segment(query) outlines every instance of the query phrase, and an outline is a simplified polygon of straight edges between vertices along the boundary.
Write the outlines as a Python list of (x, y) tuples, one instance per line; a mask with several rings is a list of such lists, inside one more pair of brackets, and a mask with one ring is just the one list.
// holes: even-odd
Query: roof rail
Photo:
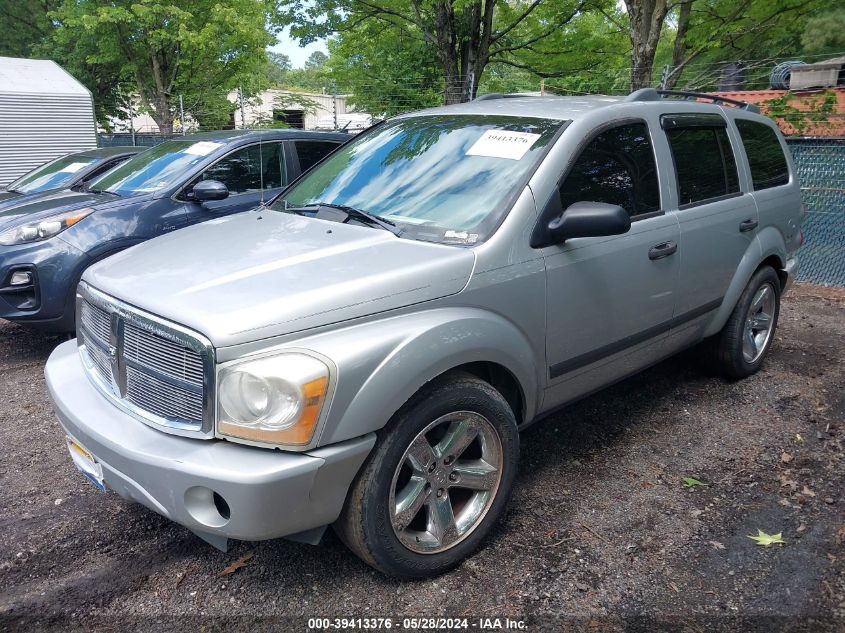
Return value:
[(488, 93), (476, 97), (473, 101), (482, 101), (498, 99), (515, 98), (520, 98), (542, 96), (538, 94), (524, 93)]
[(718, 105), (729, 105), (743, 109), (752, 112), (759, 113), (758, 106), (743, 101), (706, 93), (677, 90), (662, 90), (651, 88), (643, 88), (629, 94), (624, 101), (654, 101), (670, 97), (679, 97), (685, 100), (690, 100), (707, 99)]

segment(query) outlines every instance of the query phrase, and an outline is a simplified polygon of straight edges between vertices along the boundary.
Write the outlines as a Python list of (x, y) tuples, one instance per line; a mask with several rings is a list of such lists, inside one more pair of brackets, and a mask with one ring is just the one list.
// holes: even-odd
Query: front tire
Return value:
[(756, 373), (762, 365), (771, 347), (779, 316), (781, 292), (780, 279), (774, 269), (768, 266), (764, 266), (755, 272), (742, 294), (723, 329), (704, 344), (703, 351), (707, 365), (718, 373), (732, 379), (741, 379)]
[(487, 383), (467, 373), (454, 372), (434, 381), (425, 387), (397, 412), (381, 432), (375, 448), (350, 489), (344, 509), (335, 526), (336, 532), (350, 549), (367, 563), (385, 574), (407, 579), (423, 578), (440, 574), (454, 567), (478, 547), (506, 506), (517, 470), (519, 440), (514, 413), (500, 393)]

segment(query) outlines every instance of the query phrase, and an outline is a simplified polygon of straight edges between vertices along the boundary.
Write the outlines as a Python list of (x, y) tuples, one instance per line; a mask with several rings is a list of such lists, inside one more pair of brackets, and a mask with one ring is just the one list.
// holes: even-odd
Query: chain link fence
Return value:
[(801, 184), (804, 202), (808, 210), (802, 226), (805, 237), (805, 244), (799, 252), (800, 268), (798, 280), (825, 285), (845, 286), (845, 138), (787, 138)]

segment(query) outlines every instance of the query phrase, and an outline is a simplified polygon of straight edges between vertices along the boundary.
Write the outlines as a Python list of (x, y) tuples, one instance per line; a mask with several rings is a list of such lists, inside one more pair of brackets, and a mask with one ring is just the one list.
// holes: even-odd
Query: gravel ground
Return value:
[[(431, 581), (402, 584), (377, 574), (346, 551), (331, 533), (318, 548), (289, 542), (236, 543), (225, 555), (145, 508), (97, 491), (74, 470), (49, 405), (42, 373), (43, 364), (57, 340), (0, 321), (0, 606), (0, 630), (34, 629), (135, 630), (304, 630), (309, 616), (468, 616), (470, 629), (484, 618), (521, 618), (530, 630), (845, 631), (845, 622), (845, 291), (798, 285), (785, 299), (777, 339), (764, 370), (746, 381), (732, 383), (698, 373), (685, 356), (673, 359), (570, 407), (523, 434), (521, 470), (509, 510), (482, 550), (453, 572)], [(747, 537), (759, 530), (782, 534), (786, 544), (761, 547)], [(228, 575), (223, 569), (240, 558), (246, 564)], [(693, 477), (707, 485), (685, 488), (683, 477)]]

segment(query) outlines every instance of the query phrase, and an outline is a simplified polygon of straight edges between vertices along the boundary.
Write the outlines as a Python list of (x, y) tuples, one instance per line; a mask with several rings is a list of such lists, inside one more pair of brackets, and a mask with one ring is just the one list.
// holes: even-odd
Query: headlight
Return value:
[(218, 403), (217, 430), (220, 435), (235, 437), (265, 443), (288, 445), (307, 445), (312, 439), (327, 392), (329, 380), (329, 370), (326, 364), (314, 357), (299, 353), (282, 353), (277, 355), (224, 366), (218, 374)]
[(90, 208), (54, 215), (35, 222), (19, 226), (0, 234), (0, 245), (7, 246), (49, 239), (78, 222), (94, 211)]

